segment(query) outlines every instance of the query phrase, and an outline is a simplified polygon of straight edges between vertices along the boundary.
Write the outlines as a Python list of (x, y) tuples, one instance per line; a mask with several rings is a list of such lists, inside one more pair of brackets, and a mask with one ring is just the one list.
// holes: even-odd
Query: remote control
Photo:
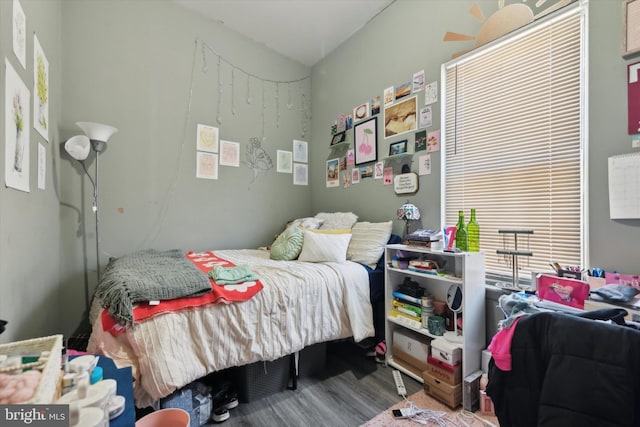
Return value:
[(393, 375), (394, 381), (396, 385), (397, 391), (399, 395), (404, 396), (406, 395), (406, 389), (402, 378), (402, 374), (397, 370), (393, 370)]

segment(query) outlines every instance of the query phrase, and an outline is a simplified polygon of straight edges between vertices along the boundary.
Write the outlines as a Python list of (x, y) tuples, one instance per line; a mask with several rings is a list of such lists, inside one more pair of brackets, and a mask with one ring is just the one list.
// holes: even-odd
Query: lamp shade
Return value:
[(81, 128), (89, 139), (103, 142), (107, 142), (110, 137), (119, 130), (111, 126), (106, 125), (97, 123), (89, 122), (77, 122), (76, 124)]
[(419, 210), (416, 206), (412, 204), (407, 202), (400, 207), (397, 211), (397, 219), (404, 220), (416, 220), (420, 219), (420, 214)]
[(90, 151), (91, 146), (90, 141), (88, 137), (84, 135), (77, 135), (67, 140), (64, 146), (66, 152), (72, 157), (76, 160), (81, 161), (85, 160), (88, 156)]

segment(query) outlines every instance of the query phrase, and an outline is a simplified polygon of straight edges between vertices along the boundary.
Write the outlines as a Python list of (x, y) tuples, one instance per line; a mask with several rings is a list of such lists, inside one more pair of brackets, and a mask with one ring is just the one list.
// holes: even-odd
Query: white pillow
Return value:
[(316, 215), (315, 218), (323, 220), (323, 223), (320, 227), (320, 229), (351, 229), (356, 222), (359, 217), (351, 212), (343, 212), (327, 213), (321, 212)]
[(304, 218), (300, 218), (296, 219), (289, 224), (289, 226), (296, 226), (301, 227), (307, 229), (319, 229), (324, 221), (313, 217), (306, 217)]
[(352, 261), (361, 263), (368, 266), (374, 270), (378, 261), (382, 255), (385, 247), (391, 235), (393, 222), (391, 221), (378, 223), (362, 222), (357, 222), (352, 229), (352, 238), (348, 247), (347, 258)]
[(316, 233), (309, 230), (304, 230), (304, 240), (302, 250), (298, 258), (299, 261), (316, 262), (345, 262), (347, 250), (352, 234), (334, 234)]

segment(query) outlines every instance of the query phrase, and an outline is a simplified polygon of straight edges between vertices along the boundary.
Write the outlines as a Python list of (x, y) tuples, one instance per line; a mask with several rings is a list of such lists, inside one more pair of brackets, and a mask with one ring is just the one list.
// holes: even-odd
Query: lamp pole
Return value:
[(95, 179), (94, 199), (93, 208), (95, 215), (95, 225), (96, 247), (96, 270), (97, 280), (96, 284), (99, 283), (101, 275), (100, 260), (100, 251), (99, 228), (99, 221), (98, 200), (99, 166), (99, 161), (100, 153), (96, 152)]
[(96, 285), (100, 280), (101, 275), (100, 260), (100, 251), (99, 228), (98, 192), (99, 186), (99, 159), (100, 155), (106, 148), (106, 142), (93, 139), (90, 139), (93, 150), (96, 152), (95, 169), (95, 177), (93, 209), (95, 216), (96, 253), (96, 270), (97, 280)]

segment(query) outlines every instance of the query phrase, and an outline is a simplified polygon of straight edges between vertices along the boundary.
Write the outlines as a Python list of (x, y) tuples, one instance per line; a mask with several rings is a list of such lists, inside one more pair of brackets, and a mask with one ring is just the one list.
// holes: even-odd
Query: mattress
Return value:
[(270, 259), (268, 250), (215, 250), (215, 254), (237, 265), (249, 265), (265, 287), (248, 301), (229, 304), (214, 304), (207, 307), (163, 314), (135, 325), (116, 337), (102, 329), (99, 302), (94, 302), (92, 309), (93, 328), (87, 351), (111, 357), (119, 367), (132, 366), (134, 375), (134, 395), (137, 407), (144, 407), (197, 379), (215, 371), (260, 361), (271, 361), (316, 343), (352, 337), (356, 342), (374, 335), (368, 273), (362, 265), (349, 261), (342, 263), (312, 263), (296, 261), (275, 261)]

